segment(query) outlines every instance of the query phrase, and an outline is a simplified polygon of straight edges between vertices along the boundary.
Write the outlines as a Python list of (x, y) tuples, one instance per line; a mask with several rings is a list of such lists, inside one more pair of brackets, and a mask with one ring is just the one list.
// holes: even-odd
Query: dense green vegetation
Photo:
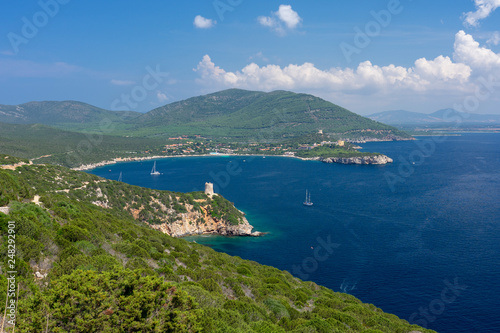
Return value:
[(24, 158), (37, 158), (34, 163), (48, 163), (74, 167), (84, 164), (94, 163), (118, 157), (132, 157), (147, 156), (161, 152), (164, 140), (153, 138), (135, 138), (104, 135), (107, 131), (101, 132), (101, 134), (85, 134), (57, 129), (42, 125), (21, 125), (0, 123), (0, 153), (18, 156)]
[(18, 158), (3, 154), (0, 154), (0, 165), (10, 165), (20, 163), (29, 163), (29, 160), (25, 159)]
[[(0, 259), (2, 272), (7, 271), (7, 239), (8, 221), (15, 221), (16, 243), (17, 250), (15, 267), (20, 288), (16, 332), (312, 332), (391, 332), (407, 333), (413, 330), (432, 332), (409, 323), (346, 294), (337, 293), (311, 282), (303, 282), (284, 271), (220, 253), (201, 245), (174, 238), (152, 229), (132, 216), (124, 207), (140, 195), (179, 197), (177, 204), (185, 209), (190, 202), (203, 199), (203, 194), (199, 192), (184, 195), (144, 189), (53, 166), (34, 166), (20, 166), (16, 171), (0, 170), (0, 205), (10, 205), (9, 215), (0, 213)], [(111, 204), (106, 209), (91, 202), (97, 185)], [(4, 310), (7, 282), (5, 276), (0, 276), (0, 313)], [(224, 209), (225, 203), (217, 197), (213, 201), (215, 207)], [(29, 202), (35, 195), (40, 195), (41, 206)], [(47, 277), (34, 278), (35, 271)], [(221, 212), (213, 209), (212, 213), (217, 215)]]
[(217, 138), (227, 137), (236, 140), (247, 140), (255, 142), (281, 141), (287, 138), (304, 135), (322, 130), (326, 133), (334, 134), (347, 138), (374, 138), (395, 137), (408, 138), (406, 134), (393, 127), (374, 121), (351, 112), (339, 106), (314, 96), (284, 91), (276, 91), (267, 93), (248, 91), (237, 89), (231, 89), (223, 91), (163, 106), (133, 120), (136, 125), (127, 128), (129, 135), (147, 135), (167, 133), (171, 135), (192, 135), (197, 134)]
[(166, 138), (178, 135), (199, 135), (215, 139), (230, 139), (234, 141), (259, 142), (283, 141), (289, 138), (315, 133), (321, 130), (327, 133), (336, 135), (345, 139), (350, 138), (360, 139), (367, 138), (408, 138), (407, 134), (391, 126), (380, 123), (358, 115), (332, 103), (311, 95), (282, 91), (276, 91), (268, 93), (234, 89), (230, 89), (169, 104), (144, 114), (133, 112), (113, 112), (94, 107), (84, 103), (70, 101), (60, 102), (32, 102), (16, 106), (0, 105), (0, 109), (6, 114), (0, 117), (0, 122), (28, 124), (38, 123), (46, 124), (68, 130), (91, 133), (105, 133), (109, 135), (144, 137), (161, 137)]
[(41, 102), (30, 102), (18, 105), (0, 105), (0, 122), (19, 124), (42, 124), (64, 128), (78, 129), (93, 128), (97, 129), (110, 126), (110, 124), (116, 124), (136, 118), (141, 113), (130, 111), (111, 111), (99, 108), (85, 103), (74, 101), (43, 101)]
[[(1, 114), (0, 121), (0, 153), (32, 159), (34, 163), (47, 163), (73, 167), (121, 158), (131, 158), (188, 154), (206, 154), (224, 147), (230, 152), (234, 147), (240, 149), (235, 153), (277, 155), (293, 151), (301, 144), (317, 143), (316, 139), (327, 137), (331, 140), (346, 139), (362, 140), (371, 139), (395, 140), (410, 138), (407, 134), (387, 125), (362, 117), (339, 106), (310, 95), (281, 91), (268, 93), (231, 89), (169, 104), (146, 113), (108, 111), (83, 103), (71, 101), (59, 102), (32, 102), (16, 106), (0, 105)], [(347, 151), (343, 152), (336, 150), (335, 155), (346, 155)], [(360, 155), (353, 150), (350, 157)], [(51, 127), (42, 124), (49, 124), (58, 128)], [(317, 134), (321, 131), (326, 134)]]
[[(219, 220), (235, 225), (241, 224), (245, 215), (234, 207), (233, 203), (219, 195), (210, 198), (203, 192), (184, 193), (167, 191), (162, 191), (130, 185), (121, 182), (105, 180), (93, 175), (68, 169), (60, 166), (26, 165), (16, 169), (21, 172), (20, 176), (25, 184), (37, 184), (25, 192), (33, 194), (35, 190), (40, 195), (64, 194), (70, 199), (95, 203), (106, 207), (119, 215), (125, 212), (131, 215), (135, 214), (137, 220), (153, 224), (171, 223), (182, 219), (181, 214), (190, 211), (197, 211), (201, 212), (201, 208), (206, 209)], [(13, 191), (8, 191), (9, 183), (0, 184), (0, 189), (5, 188), (5, 197)], [(11, 193), (10, 198), (14, 198)]]
[(309, 150), (303, 150), (296, 153), (296, 156), (304, 158), (321, 157), (327, 158), (330, 157), (351, 157), (372, 156), (379, 155), (379, 153), (358, 152), (354, 149), (344, 148), (346, 147), (328, 146), (319, 146)]

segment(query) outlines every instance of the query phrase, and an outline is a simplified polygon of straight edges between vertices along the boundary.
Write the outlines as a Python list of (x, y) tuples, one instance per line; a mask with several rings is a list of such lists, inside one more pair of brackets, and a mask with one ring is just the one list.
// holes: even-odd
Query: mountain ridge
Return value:
[(210, 94), (192, 97), (184, 100), (167, 104), (143, 114), (130, 111), (110, 111), (95, 107), (85, 103), (68, 101), (60, 102), (30, 102), (15, 106), (0, 105), (0, 122), (15, 123), (40, 123), (57, 127), (66, 130), (90, 133), (98, 133), (101, 129), (100, 123), (104, 121), (113, 125), (108, 135), (133, 136), (166, 137), (178, 135), (198, 135), (215, 138), (226, 138), (245, 141), (255, 139), (256, 133), (267, 140), (283, 140), (284, 138), (301, 136), (321, 131), (335, 135), (339, 138), (356, 138), (365, 137), (381, 139), (410, 138), (407, 134), (391, 126), (377, 122), (356, 114), (342, 107), (312, 95), (279, 90), (270, 92), (251, 91), (239, 89), (228, 89)]
[(375, 113), (367, 116), (370, 119), (393, 125), (422, 125), (426, 124), (431, 125), (453, 124), (457, 125), (462, 124), (467, 124), (490, 125), (500, 124), (500, 115), (488, 114), (476, 114), (458, 111), (451, 108), (445, 108), (428, 114), (403, 110), (394, 110)]
[(140, 115), (140, 112), (128, 111), (113, 111), (107, 110), (82, 102), (71, 100), (63, 101), (33, 101), (16, 105), (8, 105), (0, 104), (0, 122), (20, 124), (31, 124), (38, 123), (46, 125), (51, 125), (65, 123), (97, 123), (106, 119), (111, 121), (126, 120)]

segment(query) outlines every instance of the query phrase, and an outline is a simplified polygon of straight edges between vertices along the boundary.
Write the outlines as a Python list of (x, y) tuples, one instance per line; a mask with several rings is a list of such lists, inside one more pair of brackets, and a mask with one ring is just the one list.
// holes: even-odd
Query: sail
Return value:
[(305, 200), (303, 204), (307, 206), (311, 206), (314, 204), (311, 201), (310, 197), (310, 193), (307, 189), (306, 191), (306, 195)]
[(156, 162), (155, 160), (151, 173), (151, 175), (160, 175), (160, 172), (156, 170)]

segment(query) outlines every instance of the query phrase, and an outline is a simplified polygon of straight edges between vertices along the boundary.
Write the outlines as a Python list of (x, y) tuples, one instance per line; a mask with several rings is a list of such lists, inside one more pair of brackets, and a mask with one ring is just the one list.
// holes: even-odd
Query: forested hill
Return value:
[(135, 118), (141, 114), (137, 112), (127, 111), (111, 111), (99, 108), (85, 103), (74, 101), (35, 101), (17, 105), (0, 105), (0, 122), (20, 124), (34, 124), (36, 123), (48, 125), (69, 124), (97, 124), (104, 120), (111, 122), (124, 121)]
[[(184, 210), (197, 208), (210, 199), (202, 194), (184, 194), (151, 190), (99, 178), (85, 173), (48, 165), (23, 165), (8, 170), (5, 162), (0, 169), (0, 226), (2, 238), (0, 254), (2, 273), (14, 270), (20, 288), (16, 327), (16, 332), (379, 332), (433, 332), (408, 323), (369, 304), (364, 304), (353, 296), (336, 292), (309, 282), (303, 282), (284, 271), (217, 252), (207, 247), (169, 236), (148, 226), (144, 221), (154, 223), (155, 218), (162, 219), (160, 203), (136, 214), (138, 209), (150, 201), (140, 202), (141, 198), (154, 198), (171, 208), (174, 218)], [(7, 283), (6, 274), (0, 274), (0, 314), (4, 311)], [(1, 155), (4, 161), (19, 163), (24, 161)], [(8, 256), (8, 244), (16, 248), (15, 256)], [(7, 268), (8, 260), (15, 260), (15, 268)], [(211, 204), (216, 216), (224, 213)]]
[(333, 134), (343, 138), (408, 138), (408, 135), (391, 126), (380, 123), (358, 115), (346, 109), (317, 97), (306, 94), (301, 94), (285, 91), (276, 91), (268, 93), (249, 91), (238, 89), (228, 89), (220, 92), (188, 99), (183, 101), (170, 104), (153, 110), (134, 119), (135, 127), (130, 129), (143, 134), (160, 133), (185, 134), (192, 135), (196, 134), (215, 137), (244, 138), (257, 140), (256, 136), (260, 132), (262, 137), (273, 139), (280, 139), (316, 133), (320, 130), (326, 133)]
[(262, 92), (237, 89), (230, 89), (210, 94), (196, 97), (165, 105), (143, 114), (135, 112), (117, 112), (101, 109), (84, 103), (71, 101), (59, 102), (32, 102), (14, 106), (0, 105), (0, 122), (22, 124), (31, 124), (38, 123), (57, 127), (65, 130), (123, 136), (166, 138), (179, 135), (198, 135), (215, 139), (227, 139), (235, 141), (281, 141), (322, 131), (326, 134), (331, 134), (338, 139), (380, 139), (384, 140), (409, 139), (407, 134), (393, 127), (361, 116), (339, 106), (312, 95), (295, 93), (286, 91)]

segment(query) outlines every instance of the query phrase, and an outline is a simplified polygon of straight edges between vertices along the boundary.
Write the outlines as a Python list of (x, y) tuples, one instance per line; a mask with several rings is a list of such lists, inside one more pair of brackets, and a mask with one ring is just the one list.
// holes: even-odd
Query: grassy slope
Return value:
[[(7, 221), (15, 221), (17, 255), (16, 268), (21, 288), (16, 332), (52, 331), (105, 332), (151, 332), (155, 331), (176, 332), (407, 332), (414, 330), (431, 332), (408, 323), (369, 304), (364, 304), (352, 296), (335, 292), (310, 282), (299, 281), (287, 272), (217, 252), (207, 247), (170, 237), (139, 222), (121, 208), (131, 201), (130, 194), (149, 190), (106, 180), (106, 190), (116, 203), (116, 207), (107, 209), (93, 205), (83, 192), (75, 189), (85, 183), (94, 184), (101, 179), (92, 175), (52, 166), (24, 166), (15, 171), (0, 170), (0, 205), (10, 202), (10, 216), (0, 214), (2, 270), (6, 271), (7, 251)], [(0, 312), (5, 304), (6, 278), (2, 275), (0, 279)], [(24, 201), (40, 194), (43, 208)], [(33, 270), (49, 274), (44, 280), (33, 280)], [(69, 193), (54, 190), (72, 188)]]
[[(236, 139), (252, 139), (257, 140), (299, 136), (316, 132), (321, 129), (326, 133), (334, 133), (344, 137), (358, 137), (362, 136), (381, 137), (390, 134), (407, 137), (405, 133), (391, 126), (376, 122), (351, 112), (341, 107), (311, 95), (282, 91), (276, 91), (269, 93), (261, 93), (235, 89), (231, 89), (210, 95), (202, 96), (171, 104), (152, 111), (136, 119), (137, 125), (130, 129), (132, 135), (145, 135), (158, 134), (164, 131), (173, 134), (198, 134), (217, 137), (232, 137)], [(365, 132), (368, 128), (373, 132)]]
[(161, 147), (163, 140), (151, 138), (132, 138), (95, 134), (84, 134), (56, 129), (42, 125), (21, 125), (0, 123), (0, 153), (15, 155), (24, 158), (34, 158), (46, 155), (53, 155), (37, 160), (37, 162), (46, 163), (53, 163), (71, 167), (75, 167), (83, 164), (99, 162), (117, 157), (137, 156), (148, 155), (141, 153), (150, 150), (157, 150)]

